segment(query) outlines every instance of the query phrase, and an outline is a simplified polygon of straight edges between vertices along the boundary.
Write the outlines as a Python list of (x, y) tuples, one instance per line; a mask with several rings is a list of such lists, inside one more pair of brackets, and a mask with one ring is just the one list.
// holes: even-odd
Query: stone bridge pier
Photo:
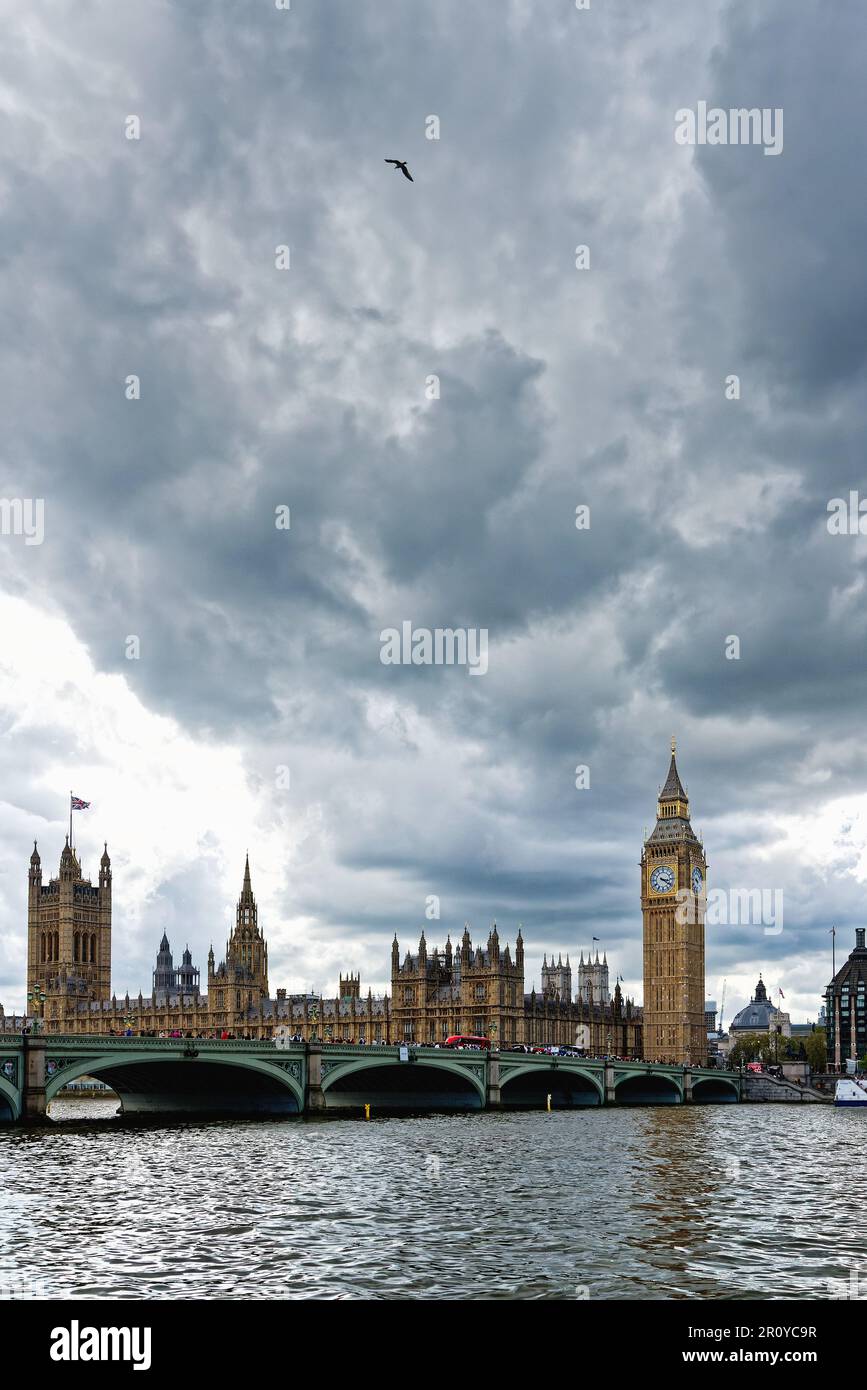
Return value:
[(499, 1053), (492, 1052), (489, 1058), (487, 1078), (487, 1109), (502, 1109), (502, 1102), (500, 1084), (500, 1064)]
[(322, 1086), (323, 1071), (322, 1066), (322, 1045), (317, 1042), (309, 1042), (307, 1053), (307, 1084), (306, 1107), (307, 1111), (314, 1113), (326, 1111), (327, 1106), (326, 1098)]
[(22, 1104), (21, 1119), (26, 1123), (41, 1123), (45, 1121), (47, 1108), (46, 1093), (46, 1039), (44, 1035), (32, 1035), (24, 1035)]

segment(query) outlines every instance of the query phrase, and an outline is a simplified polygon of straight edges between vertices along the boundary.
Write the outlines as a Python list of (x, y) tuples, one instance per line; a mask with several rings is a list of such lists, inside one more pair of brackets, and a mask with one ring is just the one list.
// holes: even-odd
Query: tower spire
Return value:
[(685, 802), (687, 798), (678, 773), (676, 762), (676, 740), (672, 738), (671, 760), (667, 778), (660, 794), (660, 801), (679, 799)]

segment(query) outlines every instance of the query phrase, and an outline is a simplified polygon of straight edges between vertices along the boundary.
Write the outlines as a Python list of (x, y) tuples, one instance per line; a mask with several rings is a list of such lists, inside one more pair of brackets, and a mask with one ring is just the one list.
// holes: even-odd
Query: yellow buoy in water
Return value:
[(365, 1119), (368, 1120), (370, 1119), (370, 1113), (371, 1107), (369, 1103), (365, 1103), (364, 1107), (365, 1115)]
[(547, 1097), (547, 1111), (550, 1112), (552, 1111), (552, 1094), (548, 1092)]

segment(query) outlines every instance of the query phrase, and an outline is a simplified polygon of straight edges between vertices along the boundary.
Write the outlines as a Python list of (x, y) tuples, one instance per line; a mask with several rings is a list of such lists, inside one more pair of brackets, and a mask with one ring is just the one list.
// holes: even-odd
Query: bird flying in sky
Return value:
[(385, 159), (384, 162), (393, 164), (396, 168), (401, 170), (406, 178), (411, 181), (414, 181), (408, 169), (406, 161), (402, 161), (395, 159)]

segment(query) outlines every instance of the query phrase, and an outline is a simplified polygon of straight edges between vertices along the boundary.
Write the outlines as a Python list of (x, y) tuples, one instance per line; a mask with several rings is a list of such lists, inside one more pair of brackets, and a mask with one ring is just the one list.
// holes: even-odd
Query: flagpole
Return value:
[(835, 958), (835, 946), (836, 928), (835, 926), (831, 928), (832, 942), (832, 981), (836, 973)]
[(69, 828), (69, 838), (70, 850), (72, 847), (72, 802), (73, 794), (70, 790)]

